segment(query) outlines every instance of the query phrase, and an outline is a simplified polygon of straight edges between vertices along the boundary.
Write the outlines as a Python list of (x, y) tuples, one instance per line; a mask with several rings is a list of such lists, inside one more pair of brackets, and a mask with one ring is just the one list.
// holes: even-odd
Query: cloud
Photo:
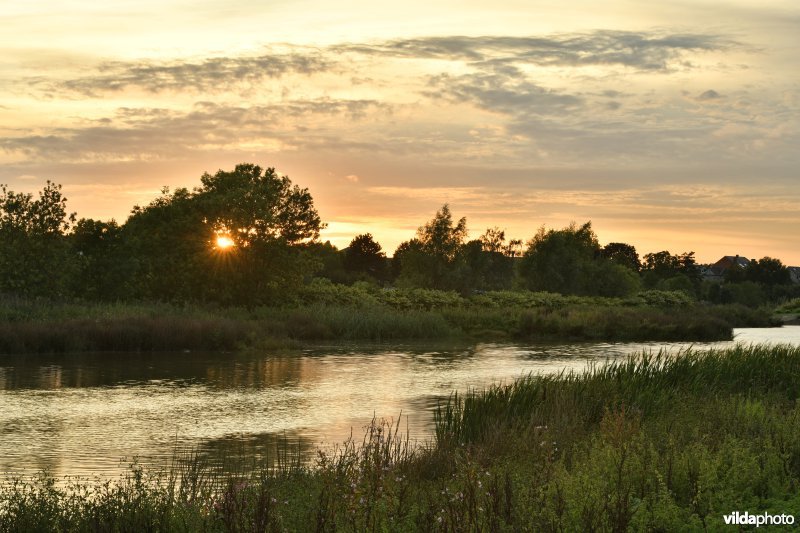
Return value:
[[(204, 93), (217, 93), (255, 86), (267, 79), (280, 78), (290, 74), (309, 75), (333, 71), (341, 66), (341, 53), (414, 59), (437, 59), (466, 62), (486, 69), (518, 64), (576, 67), (598, 65), (617, 65), (644, 71), (668, 71), (679, 65), (686, 66), (686, 54), (733, 48), (740, 45), (722, 35), (676, 34), (599, 30), (586, 33), (559, 34), (542, 37), (473, 36), (440, 36), (410, 39), (399, 39), (367, 44), (342, 44), (319, 48), (285, 45), (281, 51), (252, 56), (214, 57), (198, 61), (179, 59), (163, 62), (149, 60), (104, 62), (93, 68), (89, 74), (62, 80), (44, 76), (27, 77), (22, 82), (49, 94), (73, 94), (91, 97), (136, 88), (152, 93), (189, 90)], [(352, 73), (347, 74), (352, 80), (369, 80)]]
[(726, 49), (739, 45), (734, 41), (720, 35), (706, 34), (670, 34), (605, 30), (598, 30), (594, 32), (551, 35), (547, 37), (465, 36), (449, 36), (394, 40), (373, 44), (340, 45), (338, 50), (370, 55), (379, 55), (406, 58), (425, 58), (463, 61), (477, 63), (490, 61), (520, 63), (548, 66), (620, 65), (646, 71), (667, 71), (687, 53), (705, 52)]
[(452, 76), (445, 74), (433, 77), (428, 84), (435, 88), (424, 93), (435, 98), (443, 98), (461, 102), (472, 102), (482, 109), (509, 114), (555, 114), (560, 115), (582, 105), (582, 99), (576, 96), (562, 93), (542, 87), (527, 80), (519, 70), (512, 68), (504, 68), (489, 72), (482, 72), (457, 76)]
[(341, 117), (355, 122), (372, 110), (389, 110), (389, 105), (370, 100), (336, 100), (324, 98), (313, 100), (299, 100), (269, 105), (237, 106), (198, 101), (188, 113), (158, 108), (120, 108), (114, 116), (93, 121), (90, 125), (56, 128), (45, 134), (0, 138), (0, 150), (24, 154), (29, 160), (70, 162), (115, 161), (142, 161), (185, 157), (188, 153), (217, 150), (238, 150), (251, 148), (291, 149), (320, 143), (321, 133), (309, 134), (299, 124), (308, 123), (323, 131), (325, 120), (341, 123)]
[(267, 54), (249, 57), (217, 57), (195, 62), (177, 60), (170, 62), (141, 61), (133, 62), (121, 61), (107, 62), (98, 66), (94, 74), (60, 81), (42, 77), (27, 78), (27, 83), (32, 86), (42, 88), (49, 92), (60, 92), (75, 93), (86, 96), (96, 96), (101, 93), (120, 91), (129, 88), (137, 88), (152, 92), (191, 90), (210, 93), (226, 91), (243, 84), (253, 86), (268, 78), (278, 78), (291, 73), (309, 75), (331, 69), (334, 62), (319, 53), (298, 49), (298, 51), (284, 54)]
[(723, 98), (718, 92), (712, 89), (710, 89), (705, 91), (697, 96), (697, 100), (715, 100)]

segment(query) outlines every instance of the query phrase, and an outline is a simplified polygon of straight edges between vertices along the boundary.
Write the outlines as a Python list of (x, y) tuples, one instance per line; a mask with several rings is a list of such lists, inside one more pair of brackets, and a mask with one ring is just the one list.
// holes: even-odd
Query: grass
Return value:
[(683, 295), (651, 291), (629, 300), (567, 297), (545, 293), (508, 292), (486, 293), (468, 301), (455, 294), (418, 289), (402, 292), (388, 291), (379, 298), (362, 288), (344, 291), (348, 299), (359, 289), (365, 294), (364, 302), (335, 303), (344, 289), (335, 288), (329, 302), (308, 302), (287, 306), (247, 308), (141, 302), (121, 303), (63, 302), (0, 297), (0, 353), (56, 353), (90, 351), (131, 351), (236, 350), (244, 348), (288, 347), (319, 340), (435, 340), (454, 339), (602, 341), (648, 340), (681, 341), (730, 340), (734, 327), (775, 325), (769, 312), (736, 305), (705, 306), (688, 302)]
[(586, 372), (527, 378), (508, 385), (449, 398), (436, 413), (436, 441), (428, 446), (411, 446), (394, 425), (375, 421), (359, 444), (351, 440), (332, 453), (321, 453), (311, 468), (286, 458), (273, 467), (216, 478), (196, 459), (174, 465), (170, 471), (149, 473), (134, 465), (127, 475), (113, 482), (59, 484), (46, 475), (5, 485), (0, 491), (0, 531), (681, 531), (724, 531), (723, 515), (734, 511), (800, 515), (800, 347), (741, 346), (721, 351), (644, 355), (592, 368)]

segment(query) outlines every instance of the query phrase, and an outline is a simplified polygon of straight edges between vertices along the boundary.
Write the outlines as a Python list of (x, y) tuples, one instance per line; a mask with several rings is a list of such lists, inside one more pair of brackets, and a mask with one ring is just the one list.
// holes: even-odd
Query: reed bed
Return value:
[(728, 340), (734, 327), (775, 325), (767, 313), (734, 306), (697, 306), (689, 310), (676, 306), (662, 308), (601, 305), (566, 305), (562, 307), (527, 307), (457, 306), (432, 309), (400, 308), (377, 305), (350, 306), (319, 303), (293, 307), (221, 308), (153, 303), (117, 304), (57, 303), (16, 299), (0, 301), (0, 353), (55, 353), (89, 351), (135, 351), (234, 350), (251, 347), (281, 347), (322, 340), (435, 340), (439, 339), (603, 341), (645, 340), (688, 341)]

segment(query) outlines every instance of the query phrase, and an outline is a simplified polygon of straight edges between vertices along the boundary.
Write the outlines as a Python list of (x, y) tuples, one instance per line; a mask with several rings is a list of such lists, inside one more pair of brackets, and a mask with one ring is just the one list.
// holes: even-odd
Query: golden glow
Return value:
[(234, 241), (229, 237), (225, 235), (218, 235), (216, 238), (216, 247), (220, 250), (225, 251), (229, 250), (235, 246)]

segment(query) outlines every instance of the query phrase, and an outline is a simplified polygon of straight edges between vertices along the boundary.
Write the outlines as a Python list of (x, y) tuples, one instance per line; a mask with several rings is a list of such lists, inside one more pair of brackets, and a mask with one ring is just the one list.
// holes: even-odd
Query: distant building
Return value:
[(750, 261), (747, 257), (736, 255), (734, 256), (725, 256), (712, 265), (701, 267), (701, 275), (704, 280), (719, 282), (723, 281), (726, 273), (732, 268), (745, 268), (749, 265)]
[[(725, 256), (712, 265), (704, 265), (700, 266), (700, 271), (702, 279), (709, 281), (718, 282), (724, 281), (726, 273), (732, 268), (746, 268), (752, 261), (742, 256), (736, 255), (734, 256)], [(794, 266), (787, 267), (790, 275), (790, 279), (792, 283), (800, 284), (800, 267)]]
[(796, 284), (800, 283), (800, 267), (794, 266), (786, 267), (789, 271), (791, 281)]

